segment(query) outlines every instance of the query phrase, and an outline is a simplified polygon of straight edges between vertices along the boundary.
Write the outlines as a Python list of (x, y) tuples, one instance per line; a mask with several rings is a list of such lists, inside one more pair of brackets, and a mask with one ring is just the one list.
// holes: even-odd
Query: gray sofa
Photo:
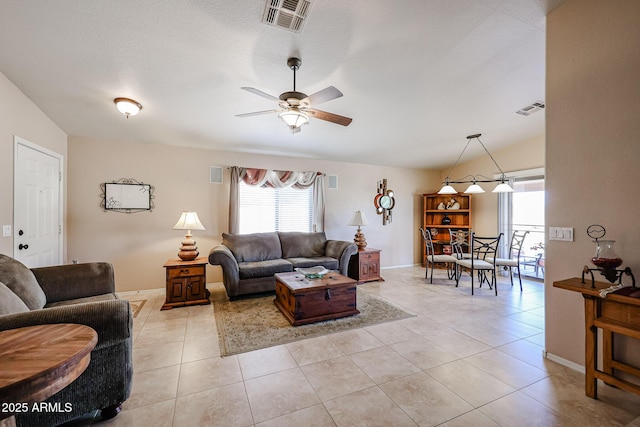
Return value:
[(323, 266), (328, 269), (337, 271), (346, 276), (350, 257), (357, 252), (357, 247), (353, 242), (334, 240), (328, 240), (324, 232), (311, 233), (291, 232), (269, 232), (271, 233), (235, 234), (222, 233), (223, 243), (215, 247), (209, 252), (209, 264), (222, 266), (223, 282), (228, 296), (232, 301), (239, 296), (275, 290), (275, 273), (290, 272), (299, 267)]
[(98, 342), (91, 354), (90, 364), (76, 380), (45, 401), (63, 405), (71, 403), (71, 412), (60, 411), (44, 413), (36, 412), (15, 414), (17, 426), (55, 426), (96, 410), (101, 410), (102, 418), (111, 418), (120, 411), (122, 403), (129, 397), (132, 383), (132, 315), (129, 302), (116, 297), (113, 269), (109, 263), (91, 263), (30, 269), (11, 257), (0, 254), (0, 331), (41, 324), (72, 323), (87, 325), (97, 332)]

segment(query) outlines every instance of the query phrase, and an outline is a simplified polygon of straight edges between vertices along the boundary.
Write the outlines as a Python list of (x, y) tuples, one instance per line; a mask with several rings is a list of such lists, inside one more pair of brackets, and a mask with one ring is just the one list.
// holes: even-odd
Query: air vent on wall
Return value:
[(262, 22), (268, 25), (274, 26), (297, 33), (301, 32), (311, 6), (311, 2), (307, 0), (267, 0)]
[(516, 113), (521, 115), (528, 116), (532, 114), (545, 108), (545, 103), (542, 101), (536, 101), (531, 104), (524, 107), (518, 111), (516, 111)]

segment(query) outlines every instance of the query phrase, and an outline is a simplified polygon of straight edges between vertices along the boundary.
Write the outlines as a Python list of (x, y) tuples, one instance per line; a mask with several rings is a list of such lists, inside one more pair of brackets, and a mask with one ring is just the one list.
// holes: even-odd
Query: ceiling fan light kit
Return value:
[[(513, 190), (507, 182), (506, 176), (491, 154), (489, 152), (480, 139), (481, 134), (474, 134), (467, 136), (468, 142), (459, 156), (443, 182), (443, 186), (438, 192), (438, 194), (458, 194), (457, 190), (450, 184), (470, 184), (464, 192), (466, 194), (476, 194), (483, 193), (486, 191), (477, 184), (494, 182), (499, 184), (491, 192), (498, 193), (513, 192)], [(473, 139), (476, 139), (493, 162), (500, 172), (500, 178), (495, 179), (491, 179), (483, 175), (468, 175), (459, 180), (451, 180), (450, 176), (462, 156)]]
[(311, 107), (343, 96), (339, 90), (332, 86), (330, 86), (309, 96), (296, 90), (296, 71), (301, 67), (301, 59), (293, 57), (287, 60), (287, 65), (293, 72), (293, 91), (284, 92), (278, 98), (257, 89), (250, 87), (240, 87), (244, 90), (278, 103), (279, 109), (267, 110), (236, 115), (238, 117), (248, 117), (258, 115), (274, 113), (278, 113), (278, 117), (285, 123), (292, 133), (300, 132), (300, 127), (309, 122), (310, 117), (326, 121), (344, 126), (348, 126), (353, 119), (347, 117), (315, 109)]

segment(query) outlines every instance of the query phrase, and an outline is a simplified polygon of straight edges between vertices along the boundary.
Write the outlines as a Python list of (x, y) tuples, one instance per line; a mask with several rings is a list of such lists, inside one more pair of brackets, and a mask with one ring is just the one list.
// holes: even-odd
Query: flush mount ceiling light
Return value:
[[(480, 139), (481, 133), (467, 136), (468, 141), (465, 147), (446, 177), (442, 187), (438, 193), (439, 194), (458, 194), (457, 190), (449, 184), (470, 184), (464, 192), (467, 194), (476, 194), (486, 192), (477, 183), (482, 183), (495, 182), (499, 183), (492, 192), (496, 193), (513, 192), (513, 189), (506, 183), (507, 179), (504, 173), (495, 160), (484, 145)], [(451, 180), (450, 175), (453, 171), (472, 140), (476, 139), (478, 141), (484, 150), (491, 159), (500, 172), (500, 178), (496, 179), (491, 179), (483, 175), (468, 175), (459, 180)]]
[(128, 98), (119, 97), (114, 99), (114, 102), (118, 110), (128, 118), (129, 116), (133, 116), (137, 115), (142, 108), (142, 105), (136, 101)]

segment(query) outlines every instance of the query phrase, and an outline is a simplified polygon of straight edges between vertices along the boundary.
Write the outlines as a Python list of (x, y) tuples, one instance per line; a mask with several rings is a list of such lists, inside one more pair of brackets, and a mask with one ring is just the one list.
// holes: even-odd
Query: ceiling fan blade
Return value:
[(315, 118), (327, 121), (338, 124), (344, 126), (348, 126), (352, 122), (352, 118), (347, 117), (315, 109), (310, 108), (306, 108), (303, 112), (311, 114)]
[(314, 106), (343, 96), (343, 93), (333, 86), (330, 86), (309, 96), (300, 101), (304, 103)]
[(275, 102), (279, 101), (279, 98), (277, 98), (271, 95), (261, 91), (252, 87), (241, 87), (241, 89), (252, 93), (270, 100), (277, 101)]
[(282, 110), (273, 109), (271, 110), (266, 110), (248, 113), (238, 114), (234, 116), (238, 117), (247, 117), (259, 115), (281, 112)]

